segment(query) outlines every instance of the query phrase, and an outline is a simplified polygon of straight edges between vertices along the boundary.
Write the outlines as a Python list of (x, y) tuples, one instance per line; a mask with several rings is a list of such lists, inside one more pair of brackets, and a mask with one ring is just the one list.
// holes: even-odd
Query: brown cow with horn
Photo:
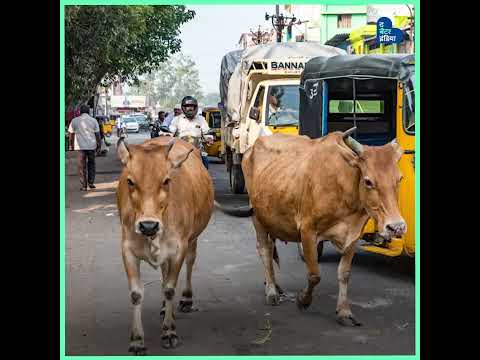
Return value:
[(133, 305), (133, 321), (129, 350), (137, 355), (146, 353), (141, 316), (141, 309), (144, 295), (143, 284), (140, 279), (140, 260), (145, 261), (155, 268), (161, 267), (163, 282), (163, 292), (165, 297), (162, 344), (165, 348), (175, 348), (178, 343), (175, 325), (173, 303), (179, 273), (185, 259), (187, 265), (186, 284), (179, 307), (179, 311), (188, 312), (192, 310), (192, 298), (191, 275), (196, 256), (197, 239), (209, 222), (213, 208), (213, 184), (210, 176), (202, 163), (199, 151), (185, 141), (172, 139), (169, 143), (166, 136), (146, 141), (140, 145), (128, 145), (121, 139), (117, 146), (118, 155), (124, 165), (118, 184), (117, 199), (122, 229), (122, 254), (129, 285), (131, 301)]
[[(355, 127), (344, 133), (335, 132), (318, 139), (282, 134), (260, 137), (244, 155), (242, 167), (250, 200), (250, 208), (244, 214), (251, 214), (257, 237), (257, 250), (265, 268), (266, 288), (266, 303), (273, 305), (279, 304), (279, 288), (275, 280), (273, 265), (276, 239), (302, 244), (307, 270), (307, 287), (297, 294), (297, 305), (303, 309), (311, 305), (313, 288), (320, 282), (320, 273), (317, 261), (317, 242), (329, 240), (342, 255), (338, 269), (339, 293), (337, 305), (337, 320), (344, 325), (361, 325), (352, 314), (347, 298), (347, 288), (355, 246), (368, 219), (372, 217), (378, 226), (381, 236), (389, 238), (402, 235), (406, 230), (406, 224), (399, 211), (397, 200), (397, 191), (401, 176), (397, 163), (403, 152), (395, 140), (383, 146), (363, 146), (350, 136)], [(228, 210), (216, 204), (222, 210), (233, 215), (240, 215), (241, 210)]]

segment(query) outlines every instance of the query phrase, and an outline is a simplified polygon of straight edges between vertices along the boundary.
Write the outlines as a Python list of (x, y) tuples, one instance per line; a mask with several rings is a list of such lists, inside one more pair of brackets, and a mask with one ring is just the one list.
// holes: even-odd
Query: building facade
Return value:
[(321, 5), (320, 30), (320, 42), (324, 44), (333, 37), (340, 34), (350, 33), (354, 29), (367, 23), (367, 6), (359, 5)]
[(414, 28), (409, 16), (391, 16), (390, 18), (394, 27), (403, 31), (403, 41), (400, 43), (387, 45), (378, 43), (376, 36), (377, 29), (375, 24), (371, 24), (365, 25), (353, 30), (348, 37), (349, 47), (348, 52), (355, 54), (376, 54), (399, 53), (414, 53), (414, 39), (413, 34)]
[[(413, 5), (398, 4), (394, 5), (283, 5), (280, 12), (287, 16), (294, 16), (303, 23), (299, 25), (294, 25), (289, 29), (284, 29), (282, 38), (283, 42), (296, 41), (317, 41), (323, 44), (339, 47), (350, 53), (362, 54), (367, 53), (413, 53), (414, 49), (413, 42), (413, 23), (411, 19), (414, 15)], [(381, 17), (388, 17), (392, 20), (393, 26), (399, 28), (404, 31), (404, 40), (401, 44), (385, 45), (378, 45), (376, 41), (376, 22)]]

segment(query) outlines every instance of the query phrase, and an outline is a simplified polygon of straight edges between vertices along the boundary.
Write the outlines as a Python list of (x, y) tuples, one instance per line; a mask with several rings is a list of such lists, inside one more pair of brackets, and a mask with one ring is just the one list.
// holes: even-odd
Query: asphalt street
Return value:
[[(279, 284), (287, 292), (280, 305), (273, 307), (265, 304), (263, 277), (263, 267), (256, 251), (254, 229), (250, 218), (234, 218), (215, 210), (208, 226), (199, 239), (197, 257), (193, 274), (194, 305), (198, 311), (186, 314), (176, 313), (177, 333), (181, 341), (180, 346), (172, 351), (161, 347), (162, 320), (160, 310), (162, 301), (160, 272), (143, 263), (140, 273), (145, 284), (145, 295), (142, 318), (148, 355), (342, 355), (357, 354), (388, 355), (415, 354), (415, 283), (414, 260), (406, 257), (388, 258), (359, 250), (354, 258), (348, 293), (353, 313), (364, 326), (352, 328), (341, 327), (335, 320), (336, 297), (338, 293), (337, 268), (340, 257), (330, 244), (326, 244), (320, 266), (322, 278), (314, 293), (313, 303), (307, 311), (300, 312), (294, 301), (296, 292), (307, 284), (305, 264), (298, 257), (296, 244), (277, 243), (281, 269), (275, 268)], [(126, 275), (123, 266), (120, 247), (121, 235), (115, 195), (117, 181), (122, 166), (112, 145), (107, 156), (97, 158), (96, 190), (81, 193), (77, 174), (75, 152), (66, 153), (66, 355), (128, 355), (129, 338), (132, 314)], [(210, 172), (215, 185), (216, 199), (223, 204), (232, 205), (247, 204), (247, 195), (230, 195), (227, 173), (223, 164), (210, 163)], [(129, 134), (128, 142), (139, 143), (147, 139), (147, 134)], [(185, 276), (183, 269), (176, 294), (183, 288)]]

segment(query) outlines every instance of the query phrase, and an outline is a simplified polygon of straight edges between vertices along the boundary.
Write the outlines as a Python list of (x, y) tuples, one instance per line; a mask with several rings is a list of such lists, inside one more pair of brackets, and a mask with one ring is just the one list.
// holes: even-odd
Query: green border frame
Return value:
[[(330, 355), (296, 356), (285, 355), (259, 356), (213, 356), (220, 360), (244, 358), (246, 359), (287, 358), (294, 360), (319, 359), (333, 358), (338, 360), (363, 359), (376, 359), (380, 360), (397, 359), (420, 359), (420, 224), (420, 110), (420, 41), (420, 28), (419, 24), (421, 11), (420, 0), (371, 0), (367, 1), (357, 0), (305, 0), (285, 1), (263, 0), (143, 0), (60, 0), (60, 134), (60, 231), (61, 235), (60, 246), (60, 359), (75, 359), (79, 358), (100, 359), (106, 356), (65, 356), (65, 280), (65, 191), (65, 139), (64, 135), (65, 111), (65, 71), (64, 48), (65, 41), (64, 36), (64, 6), (69, 5), (154, 5), (169, 4), (202, 5), (212, 5), (216, 4), (233, 5), (295, 4), (369, 5), (374, 4), (411, 4), (415, 6), (415, 66), (416, 80), (415, 103), (417, 110), (415, 114), (416, 129), (415, 140), (415, 147), (416, 151), (415, 162), (416, 175), (415, 180), (415, 222), (416, 226), (415, 233), (416, 244), (415, 263), (415, 355), (342, 355), (334, 356)], [(148, 356), (152, 358), (174, 358), (179, 359), (206, 358), (210, 356)], [(122, 359), (135, 356), (107, 356), (111, 358), (117, 358)]]

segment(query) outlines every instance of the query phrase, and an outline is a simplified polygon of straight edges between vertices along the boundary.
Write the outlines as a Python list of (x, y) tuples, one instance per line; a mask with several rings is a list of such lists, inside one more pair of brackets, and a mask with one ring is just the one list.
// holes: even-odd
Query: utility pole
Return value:
[(250, 31), (250, 32), (252, 36), (252, 40), (256, 45), (265, 43), (265, 39), (268, 34), (269, 36), (269, 33), (261, 30), (261, 26), (259, 25), (258, 29), (255, 33), (251, 28)]
[[(279, 5), (276, 5), (276, 15), (268, 15), (268, 13), (265, 14), (265, 20), (267, 20), (271, 19), (273, 28), (274, 28), (277, 33), (277, 41), (278, 43), (282, 42), (282, 32), (285, 27), (290, 27), (295, 24), (300, 24), (301, 22), (300, 21), (296, 22), (297, 18), (293, 15), (292, 17), (286, 16), (282, 15), (284, 14), (279, 14)], [(288, 22), (286, 21), (291, 20)]]
[(108, 116), (107, 100), (108, 94), (108, 87), (103, 88), (105, 89), (105, 111), (104, 115), (107, 116)]

